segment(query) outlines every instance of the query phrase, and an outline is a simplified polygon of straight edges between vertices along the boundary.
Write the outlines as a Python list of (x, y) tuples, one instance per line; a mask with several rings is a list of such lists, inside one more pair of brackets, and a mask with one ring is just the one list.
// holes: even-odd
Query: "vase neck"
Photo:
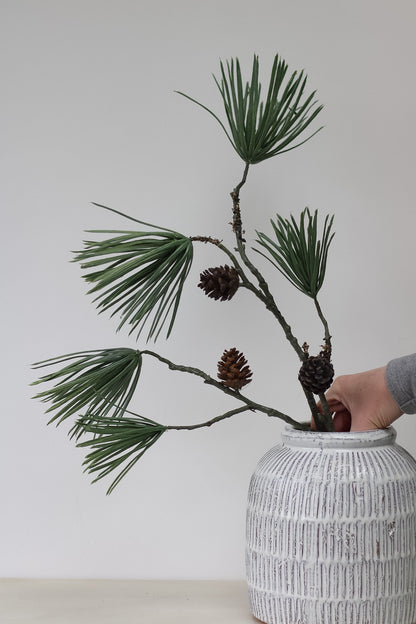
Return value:
[(282, 436), (282, 440), (284, 445), (292, 447), (298, 447), (322, 449), (322, 448), (351, 449), (369, 448), (373, 447), (390, 445), (394, 444), (396, 437), (396, 431), (392, 426), (386, 429), (358, 432), (321, 432), (297, 430), (287, 426)]

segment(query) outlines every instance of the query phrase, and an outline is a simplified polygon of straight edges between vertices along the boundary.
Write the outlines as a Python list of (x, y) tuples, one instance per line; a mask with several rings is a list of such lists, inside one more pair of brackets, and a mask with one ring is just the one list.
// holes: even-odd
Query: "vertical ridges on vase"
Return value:
[(416, 620), (416, 463), (402, 448), (390, 441), (384, 445), (355, 448), (306, 448), (288, 443), (272, 448), (259, 463), (250, 483), (247, 513), (247, 578), (253, 615), (268, 624), (376, 624), (413, 624)]

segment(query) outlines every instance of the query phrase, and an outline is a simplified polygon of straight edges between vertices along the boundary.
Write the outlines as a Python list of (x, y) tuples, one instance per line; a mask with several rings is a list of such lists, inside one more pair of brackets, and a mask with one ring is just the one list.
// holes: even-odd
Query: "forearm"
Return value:
[(416, 353), (394, 359), (389, 362), (386, 369), (386, 381), (389, 391), (403, 412), (409, 414), (416, 413)]

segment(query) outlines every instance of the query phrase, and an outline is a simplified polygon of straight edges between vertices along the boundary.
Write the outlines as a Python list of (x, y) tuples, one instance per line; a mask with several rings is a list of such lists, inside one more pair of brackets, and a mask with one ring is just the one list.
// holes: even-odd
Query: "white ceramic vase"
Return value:
[(404, 449), (395, 443), (396, 433), (393, 429), (354, 433), (323, 433), (299, 431), (287, 428), (283, 436), (283, 444), (273, 448), (261, 459), (251, 480), (248, 499), (246, 564), (250, 603), (253, 615), (266, 624), (416, 624), (416, 462)]

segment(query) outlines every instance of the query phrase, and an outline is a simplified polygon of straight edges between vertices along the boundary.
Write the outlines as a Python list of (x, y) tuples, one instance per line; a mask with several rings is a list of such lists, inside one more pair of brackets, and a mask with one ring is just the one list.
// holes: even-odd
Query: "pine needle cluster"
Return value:
[(335, 234), (331, 232), (334, 217), (325, 216), (322, 234), (319, 237), (318, 228), (318, 211), (314, 211), (313, 216), (307, 207), (302, 211), (298, 224), (293, 214), (289, 220), (277, 215), (276, 221), (271, 221), (276, 241), (262, 232), (257, 232), (258, 242), (267, 253), (257, 249), (255, 250), (266, 258), (301, 292), (310, 297), (315, 298), (322, 287), (325, 277), (329, 247)]
[(139, 351), (128, 348), (115, 348), (80, 352), (52, 358), (33, 364), (34, 369), (64, 365), (53, 372), (43, 376), (32, 384), (35, 385), (46, 382), (55, 382), (51, 388), (36, 394), (35, 398), (51, 404), (45, 413), (53, 413), (49, 423), (55, 422), (59, 424), (66, 419), (85, 410), (85, 414), (87, 418), (92, 414), (104, 417), (109, 415), (116, 417), (126, 409), (135, 391), (140, 376), (142, 364), (142, 357)]
[[(130, 327), (130, 333), (137, 331), (138, 338), (148, 320), (150, 324), (147, 339), (157, 339), (164, 325), (168, 322), (167, 339), (171, 333), (178, 309), (184, 284), (192, 264), (193, 254), (193, 245), (191, 239), (174, 231), (150, 225), (153, 231), (121, 231), (93, 230), (89, 233), (118, 235), (103, 240), (85, 241), (83, 250), (76, 253), (74, 260), (80, 263), (82, 269), (86, 271), (83, 278), (93, 286), (88, 292), (92, 294), (98, 293), (95, 300), (100, 311), (113, 310), (111, 316), (120, 315), (121, 319), (117, 329), (119, 330), (127, 323)], [(135, 220), (144, 225), (150, 224)]]
[(315, 92), (305, 96), (307, 77), (303, 71), (294, 72), (287, 80), (288, 64), (277, 55), (275, 56), (269, 81), (269, 85), (265, 101), (261, 101), (261, 84), (259, 80), (259, 56), (254, 55), (250, 82), (244, 84), (239, 59), (233, 59), (224, 65), (221, 61), (221, 79), (214, 78), (222, 98), (228, 124), (228, 129), (218, 116), (205, 106), (182, 92), (178, 92), (208, 111), (221, 126), (235, 150), (245, 163), (254, 164), (296, 148), (314, 136), (321, 128), (317, 129), (309, 136), (298, 143), (291, 145), (309, 126), (323, 108), (314, 100)]
[(130, 417), (126, 416), (109, 418), (95, 415), (81, 417), (76, 423), (76, 429), (84, 434), (93, 434), (90, 438), (78, 443), (80, 448), (90, 447), (90, 451), (86, 456), (84, 463), (88, 472), (94, 475), (98, 473), (93, 482), (98, 481), (124, 465), (108, 489), (107, 494), (111, 493), (121, 480), (131, 469), (149, 448), (155, 444), (166, 429), (166, 427), (141, 416)]

